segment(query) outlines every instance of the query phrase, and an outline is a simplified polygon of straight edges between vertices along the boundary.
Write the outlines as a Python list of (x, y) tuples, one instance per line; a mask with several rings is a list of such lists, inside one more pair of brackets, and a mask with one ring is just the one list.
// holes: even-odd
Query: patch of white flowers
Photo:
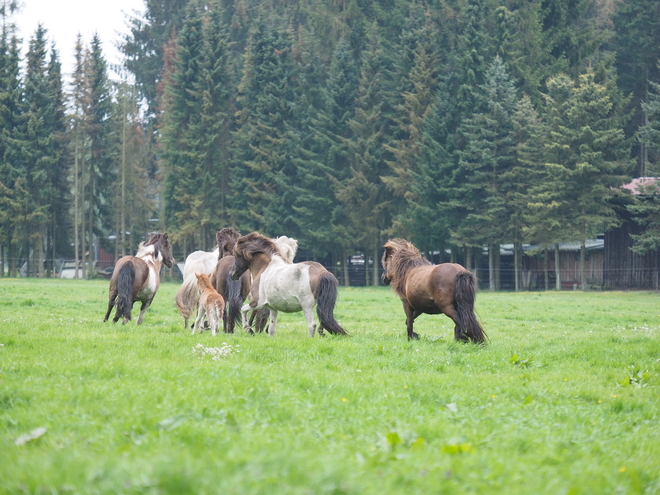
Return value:
[(620, 326), (614, 329), (617, 332), (621, 332), (628, 331), (635, 332), (652, 333), (657, 332), (660, 328), (658, 327), (649, 326), (648, 324), (642, 324), (644, 325), (632, 327), (634, 328)]
[(220, 347), (205, 347), (203, 344), (199, 343), (192, 349), (192, 353), (199, 356), (201, 358), (209, 356), (214, 360), (219, 360), (228, 356), (234, 353), (240, 352), (238, 343), (234, 347), (224, 341)]

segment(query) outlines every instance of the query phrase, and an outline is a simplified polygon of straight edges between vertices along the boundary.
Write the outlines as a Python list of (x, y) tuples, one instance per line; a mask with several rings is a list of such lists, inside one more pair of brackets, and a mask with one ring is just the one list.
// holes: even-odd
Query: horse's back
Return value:
[(453, 306), (455, 297), (456, 281), (458, 274), (467, 270), (459, 264), (450, 263), (435, 265), (425, 265), (417, 267), (411, 271), (406, 281), (406, 297), (412, 307), (422, 312), (432, 314), (443, 313), (445, 308)]
[(216, 266), (218, 259), (218, 252), (217, 250), (213, 252), (196, 251), (187, 256), (184, 266), (183, 275), (184, 279), (193, 276), (194, 273), (204, 273), (208, 275), (212, 274)]

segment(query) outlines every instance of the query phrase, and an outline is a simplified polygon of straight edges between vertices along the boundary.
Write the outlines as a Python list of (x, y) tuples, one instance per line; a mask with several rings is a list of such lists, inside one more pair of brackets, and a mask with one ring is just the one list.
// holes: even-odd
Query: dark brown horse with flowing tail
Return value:
[(175, 261), (172, 256), (167, 234), (153, 233), (146, 243), (140, 243), (136, 256), (125, 256), (118, 260), (114, 269), (110, 284), (108, 309), (103, 321), (107, 321), (114, 305), (116, 310), (113, 322), (117, 322), (121, 317), (124, 324), (132, 319), (131, 311), (135, 301), (141, 301), (140, 313), (137, 321), (138, 325), (142, 323), (146, 310), (151, 304), (159, 287), (160, 281), (160, 270), (163, 263), (170, 269)]
[(386, 285), (391, 283), (393, 290), (401, 298), (406, 316), (408, 339), (419, 339), (418, 334), (413, 331), (414, 320), (421, 314), (445, 314), (455, 322), (454, 336), (456, 340), (467, 342), (484, 343), (487, 337), (476, 317), (474, 310), (474, 304), (477, 287), (476, 276), (459, 264), (449, 263), (433, 265), (421, 255), (417, 248), (404, 239), (391, 239), (384, 245), (385, 249), (382, 260), (383, 271), (382, 280)]

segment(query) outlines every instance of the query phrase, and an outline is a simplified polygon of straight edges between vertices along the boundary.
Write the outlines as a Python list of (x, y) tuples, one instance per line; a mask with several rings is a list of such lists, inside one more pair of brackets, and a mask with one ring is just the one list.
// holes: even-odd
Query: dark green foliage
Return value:
[(197, 245), (204, 248), (212, 248), (215, 242), (215, 232), (229, 222), (227, 198), (229, 187), (229, 166), (228, 143), (232, 103), (229, 89), (232, 83), (228, 69), (228, 44), (220, 13), (216, 11), (207, 14), (202, 4), (194, 2), (189, 5), (189, 13), (178, 40), (172, 73), (165, 90), (165, 108), (162, 131), (163, 159), (166, 169), (165, 192), (165, 222), (167, 227), (180, 235), (189, 237), (198, 236)]
[[(33, 41), (23, 70), (10, 22), (4, 22), (0, 66), (0, 182), (3, 188), (0, 229), (1, 246), (15, 259), (41, 245), (50, 259), (68, 251), (72, 232), (76, 254), (93, 252), (96, 241), (122, 231), (121, 250), (127, 249), (126, 231), (152, 229), (146, 218), (157, 218), (182, 250), (213, 249), (215, 231), (225, 226), (299, 238), (304, 255), (337, 260), (359, 251), (376, 260), (386, 236), (405, 236), (427, 253), (461, 247), (469, 259), (471, 248), (536, 241), (545, 245), (596, 235), (618, 223), (611, 205), (612, 191), (631, 175), (629, 138), (640, 128), (639, 171), (658, 172), (653, 99), (648, 90), (659, 82), (660, 8), (651, 0), (450, 0), (310, 2), (257, 2), (253, 0), (146, 0), (144, 17), (128, 16), (130, 34), (121, 41), (126, 67), (145, 106), (138, 113), (131, 88), (110, 85), (98, 37), (86, 51), (80, 42), (68, 133), (65, 127), (60, 68), (54, 50), (49, 61), (45, 41)], [(11, 3), (2, 3), (4, 21)]]

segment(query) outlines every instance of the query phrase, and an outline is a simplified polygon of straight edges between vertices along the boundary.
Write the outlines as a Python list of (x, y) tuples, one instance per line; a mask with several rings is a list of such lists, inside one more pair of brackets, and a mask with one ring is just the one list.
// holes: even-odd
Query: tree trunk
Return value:
[(515, 290), (517, 293), (520, 289), (520, 259), (519, 244), (516, 240), (514, 243), (514, 275), (515, 282), (514, 284)]
[(556, 284), (556, 290), (561, 291), (562, 286), (561, 282), (560, 256), (559, 245), (557, 242), (555, 245), (555, 262)]
[(585, 291), (587, 289), (586, 270), (586, 248), (585, 241), (583, 240), (580, 247), (580, 261), (579, 266), (580, 274), (581, 290)]
[(350, 278), (349, 274), (348, 257), (347, 251), (345, 248), (342, 252), (343, 256), (342, 263), (343, 272), (344, 284), (346, 287), (350, 286)]
[(85, 207), (85, 192), (86, 194), (85, 179), (86, 176), (85, 171), (86, 167), (85, 150), (83, 145), (82, 153), (81, 168), (81, 179), (80, 202), (80, 213), (81, 249), (81, 263), (82, 277), (83, 279), (87, 278), (87, 270), (86, 237)]
[(549, 291), (549, 253), (546, 245), (544, 252), (544, 287), (545, 291)]
[(374, 246), (373, 257), (374, 261), (373, 264), (372, 279), (374, 288), (379, 286), (379, 266), (380, 262), (379, 257), (379, 251), (378, 240), (376, 237), (376, 242)]
[(489, 263), (489, 291), (495, 291), (496, 284), (495, 273), (495, 244), (490, 244), (488, 249)]

